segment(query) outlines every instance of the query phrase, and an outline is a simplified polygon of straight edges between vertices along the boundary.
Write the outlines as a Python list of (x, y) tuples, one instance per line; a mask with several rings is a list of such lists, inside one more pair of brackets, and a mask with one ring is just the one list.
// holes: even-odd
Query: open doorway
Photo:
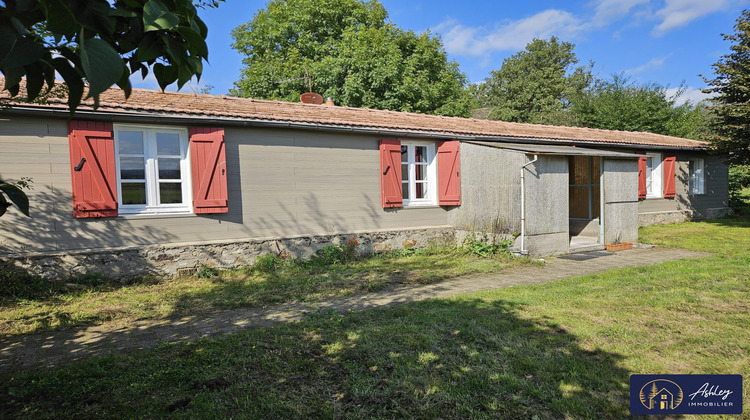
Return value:
[(591, 248), (599, 248), (603, 245), (600, 242), (601, 221), (600, 208), (600, 189), (601, 157), (587, 156), (569, 156), (569, 225), (570, 251)]

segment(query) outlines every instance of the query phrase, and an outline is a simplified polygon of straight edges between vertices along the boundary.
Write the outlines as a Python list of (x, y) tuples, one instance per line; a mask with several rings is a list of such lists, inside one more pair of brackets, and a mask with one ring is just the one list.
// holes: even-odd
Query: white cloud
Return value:
[(665, 7), (656, 12), (655, 16), (661, 19), (661, 23), (654, 28), (653, 35), (658, 36), (678, 27), (684, 26), (694, 20), (722, 9), (728, 5), (729, 0), (665, 0)]
[(580, 20), (570, 13), (562, 10), (549, 9), (523, 19), (503, 22), (492, 29), (487, 29), (483, 27), (466, 27), (453, 20), (445, 21), (433, 29), (441, 34), (447, 51), (451, 54), (469, 56), (481, 56), (497, 51), (523, 49), (533, 38), (548, 38), (554, 35), (564, 39), (568, 39), (578, 34), (583, 28)]
[(606, 26), (615, 21), (623, 19), (627, 16), (634, 7), (645, 4), (649, 4), (650, 0), (597, 0), (592, 4), (595, 4), (595, 13), (591, 20), (591, 25), (598, 27)]
[(667, 59), (671, 57), (672, 53), (668, 55), (663, 57), (655, 58), (651, 59), (646, 63), (637, 67), (629, 69), (624, 70), (624, 73), (628, 75), (632, 75), (640, 73), (647, 70), (657, 69), (661, 68)]
[[(716, 95), (712, 95), (701, 92), (700, 89), (693, 87), (686, 87), (685, 90), (676, 100), (677, 105), (681, 105), (688, 101), (690, 101), (693, 105), (703, 100), (708, 99)], [(672, 97), (678, 93), (681, 88), (668, 88), (665, 92), (667, 96)]]

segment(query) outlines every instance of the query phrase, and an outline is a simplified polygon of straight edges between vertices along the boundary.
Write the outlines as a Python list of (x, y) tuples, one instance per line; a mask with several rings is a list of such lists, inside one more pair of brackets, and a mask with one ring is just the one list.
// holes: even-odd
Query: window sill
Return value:
[(406, 205), (400, 208), (400, 209), (405, 210), (426, 209), (428, 209), (441, 208), (442, 206), (434, 204), (416, 205), (412, 204), (414, 205)]
[(181, 218), (196, 217), (195, 213), (181, 212), (179, 213), (120, 213), (119, 216), (120, 218), (129, 219), (137, 219), (141, 220), (148, 219), (161, 219), (168, 218), (172, 219), (177, 218)]

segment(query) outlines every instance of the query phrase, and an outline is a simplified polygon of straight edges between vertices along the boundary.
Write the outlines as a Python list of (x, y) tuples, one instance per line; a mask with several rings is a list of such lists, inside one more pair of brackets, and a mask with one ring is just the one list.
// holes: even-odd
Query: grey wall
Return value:
[(636, 242), (638, 238), (638, 159), (620, 159), (604, 158), (604, 243), (625, 242)]
[[(531, 165), (527, 166), (526, 179), (526, 234), (527, 248), (532, 255), (543, 255), (558, 254), (567, 252), (569, 247), (569, 202), (568, 196), (569, 182), (568, 156), (550, 156), (540, 155), (538, 161)], [(532, 159), (527, 156), (527, 162)]]
[(507, 234), (520, 233), (520, 167), (526, 161), (524, 154), (496, 148), (466, 143), (460, 143), (461, 191), (462, 205), (451, 209), (448, 213), (448, 222), (457, 229)]
[[(699, 152), (678, 152), (676, 156), (676, 165), (675, 170), (676, 174), (675, 191), (677, 195), (673, 198), (660, 198), (639, 200), (638, 213), (680, 212), (696, 218), (706, 218), (709, 209), (728, 207), (728, 166), (722, 163), (722, 158)], [(689, 159), (703, 158), (705, 165), (705, 194), (695, 195), (688, 193), (688, 181)]]
[(276, 129), (226, 128), (226, 146), (229, 198), (229, 213), (219, 215), (157, 216), (133, 216), (99, 219), (75, 219), (72, 215), (71, 179), (66, 121), (62, 119), (20, 118), (0, 119), (0, 177), (12, 180), (25, 176), (34, 178), (34, 190), (29, 192), (33, 218), (29, 219), (12, 210), (0, 219), (0, 253), (44, 252), (89, 249), (103, 249), (144, 245), (216, 242), (244, 239), (261, 239), (306, 235), (364, 232), (447, 226), (447, 211), (439, 207), (387, 211), (381, 208), (378, 139), (373, 136)]

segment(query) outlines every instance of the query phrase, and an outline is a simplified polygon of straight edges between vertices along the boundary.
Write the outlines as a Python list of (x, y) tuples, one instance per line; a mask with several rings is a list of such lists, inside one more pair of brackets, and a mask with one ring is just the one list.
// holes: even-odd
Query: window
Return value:
[(415, 205), (437, 205), (436, 198), (435, 149), (434, 143), (401, 143), (402, 198), (404, 206)]
[(646, 186), (647, 198), (658, 198), (662, 197), (662, 161), (661, 154), (655, 153), (647, 153), (646, 162), (646, 170), (645, 174), (646, 178)]
[(704, 159), (691, 159), (689, 162), (689, 188), (688, 190), (690, 194), (705, 194), (704, 181)]
[(192, 209), (190, 166), (188, 156), (187, 130), (165, 127), (117, 125), (114, 130), (115, 134), (115, 152), (117, 168), (117, 183), (120, 213), (128, 214), (190, 213)]

